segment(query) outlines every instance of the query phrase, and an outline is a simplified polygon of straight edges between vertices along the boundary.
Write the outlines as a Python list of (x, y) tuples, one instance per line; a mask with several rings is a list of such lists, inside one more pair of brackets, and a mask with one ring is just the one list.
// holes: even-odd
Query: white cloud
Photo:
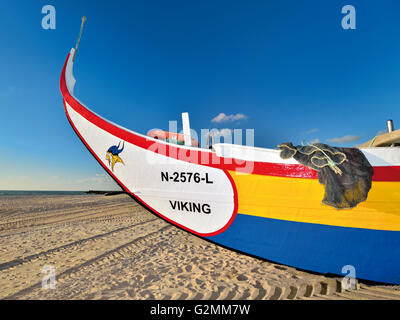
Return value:
[(321, 141), (317, 138), (312, 140), (308, 143), (313, 144), (318, 143)]
[(217, 123), (226, 122), (231, 122), (241, 120), (243, 120), (247, 118), (248, 117), (241, 113), (226, 115), (225, 113), (221, 113), (215, 117), (210, 121), (213, 122)]
[(319, 132), (319, 129), (317, 128), (313, 128), (305, 132), (305, 134), (310, 134), (314, 133)]
[(385, 130), (381, 130), (376, 133), (376, 136), (388, 133), (388, 131), (386, 128)]
[(334, 138), (327, 140), (327, 142), (334, 143), (345, 143), (359, 140), (360, 138), (360, 136), (350, 135), (346, 135), (346, 136)]

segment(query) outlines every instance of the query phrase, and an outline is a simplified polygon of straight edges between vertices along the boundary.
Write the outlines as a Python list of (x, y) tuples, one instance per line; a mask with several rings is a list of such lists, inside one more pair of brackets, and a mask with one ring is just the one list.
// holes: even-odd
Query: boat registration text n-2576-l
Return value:
[(192, 173), (194, 172), (165, 172), (161, 171), (161, 181), (164, 182), (164, 181), (168, 182), (170, 181), (174, 182), (191, 183), (189, 182), (199, 183), (203, 182), (204, 183), (211, 184), (214, 182), (209, 179), (208, 173), (205, 173), (203, 177), (199, 172)]

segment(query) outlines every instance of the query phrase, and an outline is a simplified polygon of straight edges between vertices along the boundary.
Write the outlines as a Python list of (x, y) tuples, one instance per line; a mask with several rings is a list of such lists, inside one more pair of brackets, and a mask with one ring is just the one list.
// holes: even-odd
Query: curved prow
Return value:
[(65, 75), (64, 73), (65, 78), (65, 82), (68, 90), (71, 96), (72, 95), (73, 96), (74, 89), (76, 82), (76, 80), (73, 74), (73, 63), (74, 65), (73, 58), (75, 53), (75, 49), (73, 48), (71, 48), (69, 56), (68, 56), (64, 70), (65, 70)]
[(72, 48), (66, 59), (60, 78), (60, 89), (66, 107), (69, 106), (85, 118), (93, 122), (98, 126), (106, 130), (114, 132), (122, 140), (128, 141), (131, 140), (140, 140), (144, 145), (146, 140), (146, 136), (123, 127), (111, 121), (106, 119), (93, 111), (77, 98), (74, 94), (74, 89), (76, 82), (76, 80), (73, 74), (73, 70), (74, 64), (73, 59), (76, 49)]

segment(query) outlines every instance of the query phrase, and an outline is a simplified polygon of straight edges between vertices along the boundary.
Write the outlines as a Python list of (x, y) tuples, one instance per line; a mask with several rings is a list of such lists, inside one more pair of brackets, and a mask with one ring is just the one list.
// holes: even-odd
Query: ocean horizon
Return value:
[(0, 190), (0, 196), (5, 196), (26, 195), (81, 195), (86, 194), (87, 190), (83, 191), (79, 191), (59, 190)]

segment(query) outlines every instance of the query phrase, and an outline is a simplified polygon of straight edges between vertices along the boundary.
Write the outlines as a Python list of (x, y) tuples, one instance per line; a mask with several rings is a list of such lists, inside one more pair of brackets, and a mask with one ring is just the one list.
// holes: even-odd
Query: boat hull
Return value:
[(147, 137), (115, 125), (94, 113), (73, 96), (74, 79), (72, 73), (72, 51), (65, 63), (60, 82), (65, 111), (71, 125), (86, 147), (111, 177), (128, 193), (152, 212), (169, 222), (198, 236), (238, 251), (287, 265), (311, 271), (341, 275), (348, 265), (354, 267), (356, 278), (400, 284), (400, 202), (400, 153), (398, 149), (392, 148), (382, 155), (372, 150), (365, 153), (375, 169), (371, 190), (367, 200), (353, 209), (339, 210), (322, 204), (324, 189), (318, 182), (316, 172), (299, 164), (294, 160), (282, 161), (275, 151), (257, 150), (239, 159), (208, 150), (170, 144)]

